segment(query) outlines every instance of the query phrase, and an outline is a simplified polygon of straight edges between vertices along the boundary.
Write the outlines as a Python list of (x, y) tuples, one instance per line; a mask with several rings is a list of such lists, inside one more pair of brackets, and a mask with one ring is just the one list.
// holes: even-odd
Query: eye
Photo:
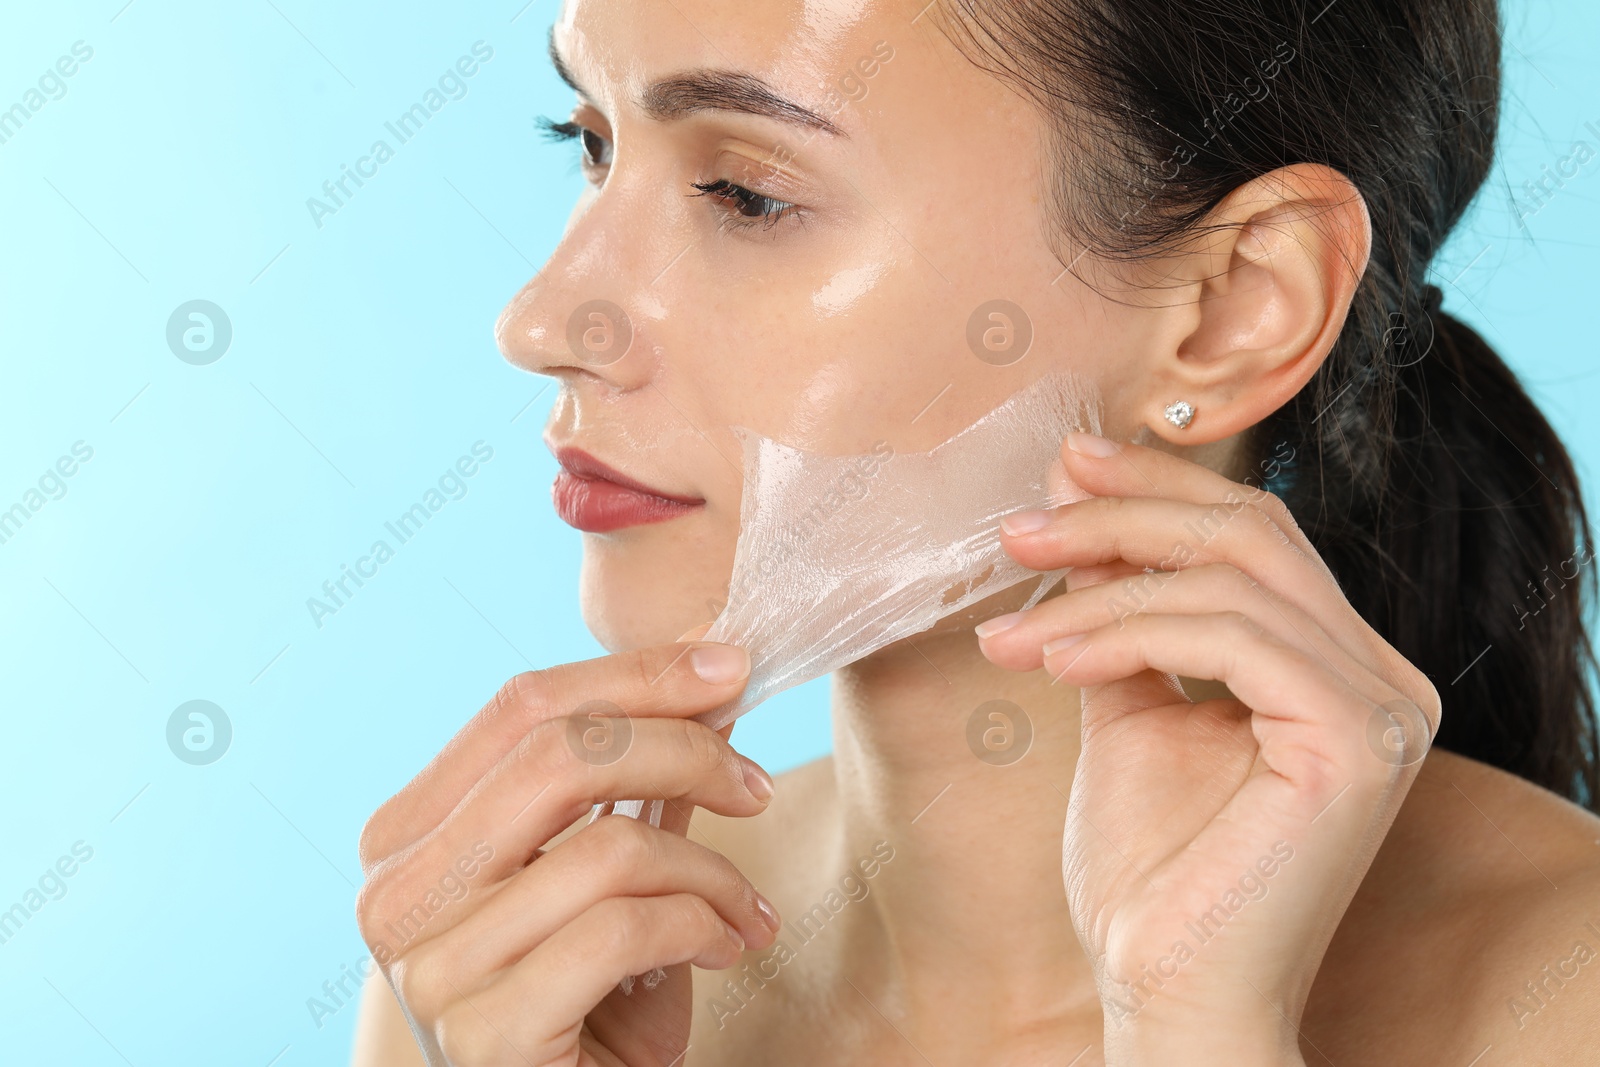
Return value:
[(711, 197), (723, 203), (729, 213), (728, 222), (734, 225), (752, 225), (758, 222), (770, 227), (785, 217), (799, 214), (798, 205), (756, 192), (725, 179), (689, 183), (697, 192), (690, 195)]
[(586, 168), (601, 168), (610, 166), (612, 159), (612, 144), (594, 131), (575, 121), (558, 122), (546, 117), (540, 117), (535, 121), (546, 137), (554, 141), (580, 141), (583, 152), (583, 163)]

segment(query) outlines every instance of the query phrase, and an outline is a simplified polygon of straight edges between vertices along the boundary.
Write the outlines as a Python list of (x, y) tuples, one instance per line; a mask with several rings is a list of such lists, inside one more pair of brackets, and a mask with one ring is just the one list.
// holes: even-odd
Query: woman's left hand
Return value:
[[(1067, 593), (979, 628), (983, 652), (999, 666), (1019, 670), (1044, 669), (1082, 692), (1082, 742), (1064, 832), (1063, 874), (1076, 930), (1095, 967), (1104, 1012), (1107, 1064), (1300, 1064), (1299, 1020), (1324, 951), (1409, 788), (1439, 720), (1440, 700), (1430, 681), (1381, 638), (1347, 602), (1331, 573), (1278, 498), (1161, 451), (1074, 433), (1061, 452), (1067, 475), (1093, 497), (1052, 510), (1007, 517), (1003, 545), (1018, 562), (1041, 571), (1071, 566)], [(1191, 701), (1179, 677), (1224, 682), (1230, 697)]]

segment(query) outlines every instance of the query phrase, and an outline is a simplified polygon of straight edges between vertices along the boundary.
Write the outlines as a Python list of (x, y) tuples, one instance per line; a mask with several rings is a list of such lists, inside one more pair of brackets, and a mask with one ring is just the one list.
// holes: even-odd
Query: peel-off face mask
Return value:
[[(1066, 480), (1057, 458), (1068, 431), (1100, 432), (1100, 403), (1094, 386), (1077, 375), (1057, 371), (1036, 381), (945, 442), (926, 452), (896, 453), (882, 440), (864, 456), (816, 455), (738, 428), (745, 458), (741, 521), (727, 603), (703, 639), (744, 647), (752, 659), (749, 682), (739, 698), (697, 718), (714, 729), (726, 725), (776, 693), (850, 664), (1005, 589), (1031, 580), (1036, 584), (1025, 606), (1034, 606), (1065, 571), (1038, 573), (1013, 562), (1000, 547), (999, 520), (1014, 511), (1063, 505), (1089, 495)], [(614, 812), (638, 816), (642, 801), (616, 802)], [(651, 802), (650, 822), (659, 825), (661, 801)]]
[(1062, 479), (1052, 490), (1049, 475), (1068, 431), (1099, 432), (1099, 407), (1093, 388), (1076, 376), (1058, 373), (1041, 378), (944, 443), (927, 452), (895, 454), (883, 440), (864, 456), (826, 456), (804, 452), (740, 428), (744, 453), (744, 492), (728, 602), (703, 639), (745, 647), (751, 657), (750, 681), (738, 699), (698, 718), (713, 729), (724, 726), (778, 692), (841, 668), (897, 641), (928, 630), (945, 617), (1031, 578), (1038, 583), (1026, 605), (1036, 604), (1063, 572), (1041, 574), (1012, 561), (1000, 547), (999, 520), (1014, 511), (1065, 504), (1088, 495)]

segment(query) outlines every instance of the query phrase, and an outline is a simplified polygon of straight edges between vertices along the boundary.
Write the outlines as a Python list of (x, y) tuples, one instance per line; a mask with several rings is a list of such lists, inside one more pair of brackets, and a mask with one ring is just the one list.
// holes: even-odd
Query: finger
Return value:
[(780, 921), (775, 909), (728, 859), (707, 847), (634, 819), (613, 815), (587, 828), (520, 871), (477, 910), (463, 914), (448, 928), (412, 952), (415, 962), (439, 969), (465, 988), (481, 976), (509, 967), (601, 900), (613, 897), (649, 897), (688, 893), (705, 900), (753, 948), (762, 949), (773, 943)]
[[(1396, 699), (1400, 695), (1369, 671), (1352, 682), (1327, 671), (1322, 662), (1274, 637), (1239, 612), (1193, 616), (1140, 615), (1053, 643), (1045, 648), (1044, 666), (1057, 680), (1089, 689), (1150, 669), (1223, 682), (1237, 698), (1251, 709), (1253, 729), (1274, 728), (1276, 740), (1295, 739), (1293, 766), (1276, 764), (1263, 741), (1263, 755), (1280, 774), (1312, 781), (1332, 763), (1349, 764), (1364, 751), (1367, 720), (1379, 703)], [(1100, 710), (1085, 701), (1085, 735), (1105, 726)], [(1125, 711), (1111, 708), (1111, 716)]]
[(1116, 560), (1105, 564), (1081, 566), (1067, 569), (1064, 575), (1064, 588), (1070, 591), (1144, 573), (1146, 568), (1120, 560)]
[[(656, 824), (661, 828), (685, 836), (689, 828), (694, 810), (693, 805), (683, 804), (671, 799), (663, 798), (660, 816)], [(592, 823), (616, 811), (617, 801), (600, 801), (593, 805), (588, 822)], [(715, 731), (725, 741), (729, 741), (735, 724), (731, 722)], [(646, 807), (641, 812), (640, 817), (645, 817), (650, 809)]]
[[(671, 801), (665, 801), (657, 824), (662, 828), (682, 835), (686, 835), (693, 813), (692, 806), (679, 805)], [(714, 624), (714, 620), (693, 626), (678, 638), (678, 642), (694, 642), (703, 639)], [(614, 808), (614, 804), (609, 803), (595, 806), (592, 822), (603, 814), (610, 814)], [(732, 731), (732, 722), (716, 731), (724, 740), (728, 740)]]
[(723, 738), (701, 724), (684, 719), (621, 719), (633, 731), (620, 756), (608, 762), (592, 762), (573, 741), (566, 719), (542, 722), (482, 780), (443, 822), (420, 841), (373, 866), (361, 894), (362, 924), (379, 929), (407, 912), (466, 854), (479, 859), (478, 883), (494, 882), (525, 866), (554, 834), (572, 824), (593, 804), (605, 798), (672, 799), (687, 809), (698, 805), (728, 816), (750, 816), (764, 809), (773, 792), (770, 778), (752, 761), (734, 751)]
[(1030, 671), (1043, 666), (1042, 646), (1057, 638), (1115, 624), (1137, 614), (1201, 615), (1224, 611), (1238, 611), (1288, 644), (1322, 660), (1326, 668), (1345, 678), (1360, 670), (1358, 662), (1323, 627), (1319, 620), (1257, 583), (1230, 564), (1213, 563), (1175, 571), (1140, 571), (1116, 581), (1075, 589), (1025, 611), (998, 617), (976, 627), (982, 652), (992, 662), (1011, 670)]
[(1161, 498), (1127, 497), (1095, 497), (1044, 512), (1028, 513), (1032, 519), (1009, 515), (1002, 525), (1002, 545), (1020, 564), (1036, 570), (1102, 565), (1120, 559), (1142, 568), (1171, 571), (1217, 562), (1228, 563), (1312, 613), (1356, 617), (1321, 561), (1304, 553), (1264, 511), (1248, 501), (1197, 503)]
[[(658, 826), (681, 837), (687, 835), (696, 806), (688, 801), (671, 798), (662, 798), (663, 803)], [(735, 723), (730, 723), (713, 731), (726, 742), (730, 741)]]
[(732, 966), (743, 952), (742, 940), (705, 901), (688, 893), (646, 898), (610, 898), (595, 904), (482, 990), (449, 1006), (435, 1026), (444, 1053), (451, 1062), (468, 1062), (471, 1056), (509, 1047), (530, 1062), (539, 1063), (567, 1048), (586, 1015), (626, 977), (688, 962), (709, 970)]
[[(1168, 498), (1193, 504), (1212, 504), (1235, 500), (1250, 503), (1265, 513), (1297, 548), (1317, 563), (1331, 582), (1333, 577), (1281, 498), (1255, 485), (1233, 481), (1208, 468), (1162, 450), (1076, 433), (1068, 435), (1059, 454), (1068, 477), (1078, 486), (1095, 496)], [(1267, 458), (1249, 477), (1262, 481), (1294, 456)]]
[(713, 643), (695, 642), (662, 645), (520, 674), (508, 681), (497, 694), (407, 786), (377, 810), (362, 831), (359, 850), (364, 869), (431, 831), (491, 768), (537, 724), (582, 711), (605, 713), (617, 708), (631, 716), (673, 716), (687, 718), (725, 704), (742, 689), (748, 676), (749, 658), (741, 649)]

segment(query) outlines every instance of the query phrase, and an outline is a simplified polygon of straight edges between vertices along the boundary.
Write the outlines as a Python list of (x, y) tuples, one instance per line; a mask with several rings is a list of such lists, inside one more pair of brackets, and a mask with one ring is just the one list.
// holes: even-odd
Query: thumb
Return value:
[[(1146, 669), (1121, 679), (1098, 685), (1086, 686), (1081, 689), (1082, 720), (1085, 731), (1101, 727), (1127, 714), (1188, 699), (1176, 676), (1172, 673)], [(1065, 576), (1066, 588), (1071, 590), (1113, 581), (1144, 573), (1143, 568), (1123, 560), (1117, 560), (1109, 563), (1073, 568)]]

